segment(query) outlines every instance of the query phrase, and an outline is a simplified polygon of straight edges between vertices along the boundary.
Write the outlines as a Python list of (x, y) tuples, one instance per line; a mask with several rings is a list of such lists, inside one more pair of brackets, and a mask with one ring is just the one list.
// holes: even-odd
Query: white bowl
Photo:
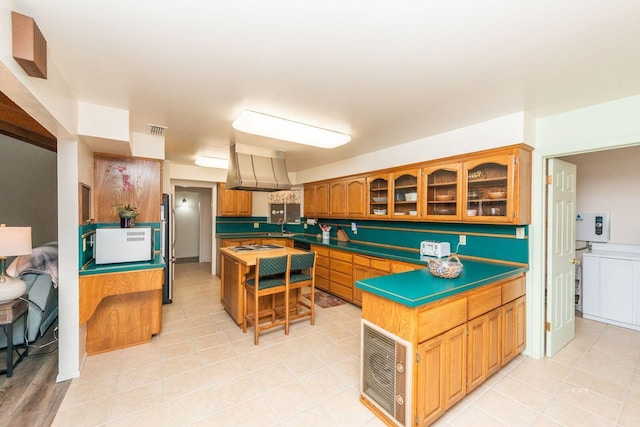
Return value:
[(411, 211), (409, 211), (409, 215), (414, 216), (418, 215), (417, 214), (417, 211), (413, 210)]
[(410, 202), (417, 201), (417, 193), (415, 192), (411, 193), (406, 193), (405, 196), (405, 200)]
[(477, 210), (473, 209), (469, 210), (467, 210), (467, 216), (476, 216), (477, 214)]

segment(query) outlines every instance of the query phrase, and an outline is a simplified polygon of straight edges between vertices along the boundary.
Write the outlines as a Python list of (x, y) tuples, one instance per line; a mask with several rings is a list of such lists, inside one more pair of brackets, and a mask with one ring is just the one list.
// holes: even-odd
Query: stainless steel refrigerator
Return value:
[(168, 304), (172, 303), (173, 294), (174, 262), (175, 264), (174, 249), (174, 212), (171, 195), (163, 193), (161, 209), (161, 251), (165, 264), (163, 291), (163, 304)]

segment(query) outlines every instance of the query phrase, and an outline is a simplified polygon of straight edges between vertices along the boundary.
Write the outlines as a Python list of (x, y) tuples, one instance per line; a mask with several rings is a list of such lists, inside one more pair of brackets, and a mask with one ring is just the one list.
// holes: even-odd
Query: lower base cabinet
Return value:
[(466, 395), (466, 362), (467, 330), (466, 325), (463, 324), (443, 334), (418, 345), (417, 356), (417, 381), (420, 386), (418, 394), (418, 414), (423, 414), (418, 424), (426, 426), (430, 424)]
[[(521, 276), (490, 284), (448, 299), (434, 302), (424, 307), (410, 308), (367, 292), (363, 293), (363, 318), (379, 326), (393, 334), (413, 344), (416, 354), (415, 367), (412, 378), (412, 424), (427, 426), (433, 423), (467, 394), (476, 388), (525, 348), (525, 278)], [(394, 425), (391, 420), (361, 399), (371, 409), (389, 425)]]

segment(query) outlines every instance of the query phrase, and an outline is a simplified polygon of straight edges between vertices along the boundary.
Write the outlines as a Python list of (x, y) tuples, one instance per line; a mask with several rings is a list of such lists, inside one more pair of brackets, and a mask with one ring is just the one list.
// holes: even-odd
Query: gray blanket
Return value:
[(19, 256), (14, 259), (7, 269), (7, 273), (14, 277), (18, 277), (24, 274), (30, 273), (41, 274), (49, 274), (54, 287), (58, 287), (58, 246), (57, 242), (51, 242), (43, 245), (32, 250), (32, 254)]

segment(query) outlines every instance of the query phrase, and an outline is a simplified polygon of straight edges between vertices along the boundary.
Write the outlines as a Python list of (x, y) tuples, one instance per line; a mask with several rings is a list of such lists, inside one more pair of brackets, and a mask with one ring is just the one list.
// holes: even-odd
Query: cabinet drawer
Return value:
[(317, 256), (316, 261), (316, 267), (320, 267), (329, 268), (329, 258), (324, 256)]
[(487, 289), (481, 289), (471, 292), (467, 299), (468, 299), (468, 319), (473, 319), (498, 307), (501, 306), (501, 296), (502, 294), (500, 285), (496, 286), (492, 286)]
[(330, 264), (330, 268), (331, 272), (337, 271), (338, 272), (351, 275), (352, 273), (352, 264), (343, 261), (335, 260), (332, 259)]
[(369, 258), (354, 254), (353, 257), (353, 264), (355, 265), (359, 265), (367, 267), (371, 264), (368, 263), (370, 262)]
[(377, 270), (387, 272), (387, 273), (391, 271), (391, 265), (389, 261), (387, 260), (371, 258), (370, 263), (371, 268)]
[(432, 308), (428, 308), (420, 312), (418, 316), (418, 340), (421, 342), (447, 331), (467, 321), (467, 298), (461, 298)]
[(393, 262), (391, 265), (391, 272), (394, 273), (399, 273), (403, 272), (412, 271), (416, 269), (416, 265), (412, 264), (403, 263), (397, 262)]
[(324, 290), (329, 290), (329, 282), (328, 278), (320, 277), (317, 276), (316, 278), (315, 285), (317, 287)]
[(333, 260), (341, 260), (350, 263), (352, 262), (353, 257), (351, 253), (340, 251), (331, 250), (330, 253), (330, 258)]
[(320, 258), (320, 256), (323, 256), (328, 257), (329, 255), (329, 249), (325, 247), (321, 246), (312, 245), (310, 251), (312, 252), (316, 252)]
[(330, 277), (331, 282), (336, 282), (349, 287), (352, 288), (353, 286), (353, 282), (352, 275), (350, 274), (345, 274), (331, 270)]
[(348, 301), (352, 301), (352, 296), (353, 290), (352, 288), (333, 281), (331, 281), (330, 284), (330, 289), (329, 287), (330, 292)]
[(329, 272), (328, 268), (324, 267), (316, 266), (315, 273), (317, 279), (319, 277), (327, 279), (329, 278)]
[(526, 290), (526, 285), (525, 276), (523, 275), (507, 282), (502, 284), (502, 304), (509, 302), (525, 294)]

